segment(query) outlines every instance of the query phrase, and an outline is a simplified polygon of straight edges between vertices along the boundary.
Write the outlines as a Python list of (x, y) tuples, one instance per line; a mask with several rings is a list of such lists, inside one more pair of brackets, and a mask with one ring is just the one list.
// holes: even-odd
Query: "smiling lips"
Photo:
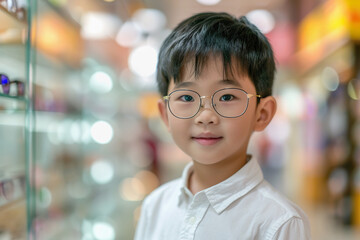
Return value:
[(198, 143), (202, 145), (207, 146), (213, 145), (220, 141), (223, 137), (219, 137), (212, 134), (207, 133), (205, 134), (201, 134), (195, 137), (192, 137), (192, 139), (196, 141)]

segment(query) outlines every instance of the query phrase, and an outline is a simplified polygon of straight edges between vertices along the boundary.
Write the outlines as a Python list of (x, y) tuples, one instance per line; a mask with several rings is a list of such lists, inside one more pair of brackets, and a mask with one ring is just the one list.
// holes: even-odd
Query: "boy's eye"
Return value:
[(224, 95), (220, 97), (220, 101), (229, 101), (234, 100), (234, 96), (229, 94), (225, 94), (227, 95)]
[(194, 100), (194, 98), (192, 96), (188, 95), (183, 95), (182, 97), (181, 95), (179, 99), (185, 102), (193, 102)]

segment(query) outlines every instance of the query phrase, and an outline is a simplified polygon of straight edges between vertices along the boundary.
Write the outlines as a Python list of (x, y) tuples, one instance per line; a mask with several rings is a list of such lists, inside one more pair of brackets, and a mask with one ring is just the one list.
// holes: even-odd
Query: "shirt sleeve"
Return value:
[(287, 239), (296, 240), (310, 240), (311, 238), (310, 229), (308, 221), (298, 217), (293, 217), (283, 224), (278, 230), (275, 234), (272, 240), (289, 240)]

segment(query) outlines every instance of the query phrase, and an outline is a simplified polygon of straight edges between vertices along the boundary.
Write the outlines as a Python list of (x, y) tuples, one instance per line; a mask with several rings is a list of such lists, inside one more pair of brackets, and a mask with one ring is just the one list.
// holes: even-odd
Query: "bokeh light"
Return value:
[(112, 90), (113, 86), (113, 81), (109, 74), (105, 72), (101, 71), (96, 71), (90, 78), (90, 84), (89, 82), (90, 87), (94, 92), (101, 93), (106, 93)]
[(104, 184), (108, 183), (113, 179), (114, 175), (114, 168), (112, 164), (109, 161), (101, 159), (96, 161), (92, 164), (90, 171), (91, 175), (91, 176), (96, 183), (100, 184)]
[(353, 79), (348, 83), (347, 88), (348, 95), (354, 100), (360, 100), (360, 80), (358, 79)]
[(119, 45), (126, 47), (131, 47), (135, 46), (141, 42), (142, 38), (142, 33), (141, 28), (137, 24), (132, 21), (126, 21), (121, 27), (119, 31), (116, 36), (116, 40)]
[(299, 88), (294, 85), (290, 85), (283, 88), (280, 94), (280, 107), (282, 107), (285, 112), (291, 117), (299, 117), (303, 115), (305, 109), (305, 105), (303, 97), (301, 92)]
[(111, 125), (107, 122), (103, 121), (96, 121), (91, 127), (91, 131), (90, 129), (92, 139), (96, 142), (100, 144), (106, 144), (110, 142), (112, 140), (113, 136), (113, 129)]
[(156, 9), (138, 9), (134, 14), (132, 18), (135, 23), (145, 32), (155, 32), (160, 30), (164, 28), (166, 24), (166, 18), (164, 14), (160, 11)]
[(275, 25), (275, 20), (273, 16), (269, 11), (261, 9), (257, 9), (257, 10), (250, 11), (250, 12), (246, 14), (246, 16), (250, 22), (257, 26), (262, 33), (266, 34), (270, 32), (274, 29)]
[(114, 227), (110, 224), (106, 222), (102, 222), (98, 221), (100, 222), (95, 222), (92, 226), (92, 231), (93, 235), (96, 240), (114, 240), (116, 236)]
[(82, 28), (81, 31), (81, 35), (86, 39), (103, 39), (110, 38), (116, 35), (116, 33), (121, 24), (121, 22), (119, 18), (111, 14), (100, 12), (88, 12), (82, 16), (81, 21)]
[(146, 192), (146, 188), (143, 183), (139, 179), (135, 178), (128, 178), (124, 179), (120, 187), (120, 193), (123, 199), (127, 200), (128, 201), (141, 201), (145, 196)]
[(133, 73), (138, 75), (142, 77), (148, 77), (154, 74), (156, 70), (157, 61), (158, 53), (156, 49), (150, 46), (142, 46), (135, 48), (131, 53), (129, 59), (129, 65), (130, 69)]
[(51, 193), (49, 189), (45, 187), (41, 187), (43, 188), (40, 188), (37, 194), (37, 205), (42, 208), (48, 208), (51, 203), (53, 198)]
[(340, 83), (339, 76), (337, 72), (334, 68), (330, 67), (325, 67), (322, 73), (321, 79), (323, 84), (327, 90), (331, 91), (335, 91), (338, 87)]
[(221, 2), (221, 0), (196, 0), (197, 2), (203, 5), (208, 5), (212, 6), (210, 5), (215, 5)]

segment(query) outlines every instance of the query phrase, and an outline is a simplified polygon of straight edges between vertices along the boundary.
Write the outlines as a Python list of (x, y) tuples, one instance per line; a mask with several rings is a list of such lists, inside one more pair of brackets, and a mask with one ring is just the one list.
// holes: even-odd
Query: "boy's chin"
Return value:
[(220, 163), (223, 160), (219, 159), (203, 158), (194, 158), (192, 159), (194, 163), (194, 164), (207, 165), (209, 166), (212, 165)]

